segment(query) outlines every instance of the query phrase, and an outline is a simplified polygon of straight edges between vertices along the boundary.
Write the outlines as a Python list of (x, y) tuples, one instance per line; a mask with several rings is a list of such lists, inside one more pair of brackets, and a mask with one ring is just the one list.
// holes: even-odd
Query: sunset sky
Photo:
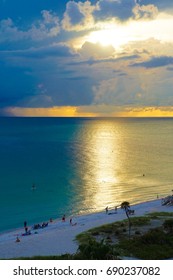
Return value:
[(93, 0), (89, 1), (45, 0), (0, 0), (0, 116), (7, 116), (135, 116), (173, 116), (173, 0)]

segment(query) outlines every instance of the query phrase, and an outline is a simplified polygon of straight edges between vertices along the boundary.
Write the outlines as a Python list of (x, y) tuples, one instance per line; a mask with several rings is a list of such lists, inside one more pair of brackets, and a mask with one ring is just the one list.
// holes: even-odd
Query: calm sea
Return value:
[[(63, 118), (0, 118), (0, 211), (1, 215), (0, 224), (0, 232), (23, 226), (23, 221), (27, 220), (29, 225), (47, 220), (51, 217), (58, 218), (64, 214), (69, 215), (75, 215), (103, 210), (107, 206), (114, 207), (127, 199), (131, 204), (153, 199), (172, 193), (173, 185), (173, 119), (168, 118)], [(31, 188), (35, 184), (35, 191)]]

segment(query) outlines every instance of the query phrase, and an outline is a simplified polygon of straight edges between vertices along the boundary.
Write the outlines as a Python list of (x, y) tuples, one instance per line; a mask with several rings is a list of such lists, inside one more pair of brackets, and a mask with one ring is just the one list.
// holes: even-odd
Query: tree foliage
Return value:
[(125, 201), (121, 203), (121, 208), (125, 210), (126, 215), (128, 219), (129, 234), (129, 238), (130, 238), (131, 224), (130, 218), (129, 215), (130, 203), (127, 201)]

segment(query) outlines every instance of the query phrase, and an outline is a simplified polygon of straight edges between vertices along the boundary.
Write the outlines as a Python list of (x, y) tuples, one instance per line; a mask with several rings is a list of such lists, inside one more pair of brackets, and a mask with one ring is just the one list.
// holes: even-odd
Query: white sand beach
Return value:
[[(78, 244), (75, 240), (76, 235), (91, 228), (121, 220), (126, 219), (125, 213), (122, 209), (118, 208), (117, 214), (114, 209), (108, 211), (107, 215), (105, 211), (98, 213), (73, 217), (73, 223), (77, 223), (74, 226), (70, 225), (70, 217), (66, 218), (65, 223), (60, 220), (55, 220), (46, 227), (42, 229), (34, 230), (29, 226), (29, 229), (31, 229), (31, 235), (26, 236), (22, 236), (22, 233), (24, 233), (24, 228), (20, 229), (11, 232), (0, 234), (0, 259), (11, 259), (19, 257), (28, 257), (42, 255), (59, 255), (67, 253), (75, 253), (78, 248)], [(173, 206), (162, 206), (161, 199), (154, 200), (131, 206), (131, 209), (135, 209), (135, 216), (140, 216), (144, 215), (148, 213), (165, 211), (166, 212), (173, 212)], [(20, 242), (15, 242), (18, 235)]]

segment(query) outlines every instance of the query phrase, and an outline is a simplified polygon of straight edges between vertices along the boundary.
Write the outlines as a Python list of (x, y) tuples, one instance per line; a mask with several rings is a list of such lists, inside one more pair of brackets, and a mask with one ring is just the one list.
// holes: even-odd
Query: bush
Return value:
[(164, 221), (163, 225), (164, 229), (168, 231), (170, 233), (172, 233), (173, 231), (173, 219), (168, 219)]
[(157, 260), (166, 259), (171, 258), (173, 255), (173, 240), (172, 235), (165, 234), (161, 229), (157, 228), (158, 229), (153, 229), (142, 235), (136, 236), (129, 240), (130, 239), (125, 239), (120, 241), (118, 245), (120, 249), (124, 249), (124, 255), (132, 256), (136, 257), (140, 259)]
[(117, 255), (118, 254), (114, 252), (113, 247), (109, 245), (104, 243), (104, 239), (100, 242), (96, 242), (95, 240), (91, 239), (86, 243), (80, 244), (78, 250), (78, 257), (79, 255), (80, 259), (87, 260), (103, 260), (108, 259), (109, 256), (113, 256), (116, 257)]
[(138, 230), (136, 230), (135, 233), (136, 235), (140, 235), (142, 233)]
[(150, 230), (141, 237), (141, 242), (147, 245), (152, 244), (158, 244), (156, 245), (161, 244), (159, 245), (165, 244), (169, 244), (169, 240), (167, 236), (167, 235), (163, 234), (165, 233), (159, 229), (155, 228), (157, 229), (152, 229)]

